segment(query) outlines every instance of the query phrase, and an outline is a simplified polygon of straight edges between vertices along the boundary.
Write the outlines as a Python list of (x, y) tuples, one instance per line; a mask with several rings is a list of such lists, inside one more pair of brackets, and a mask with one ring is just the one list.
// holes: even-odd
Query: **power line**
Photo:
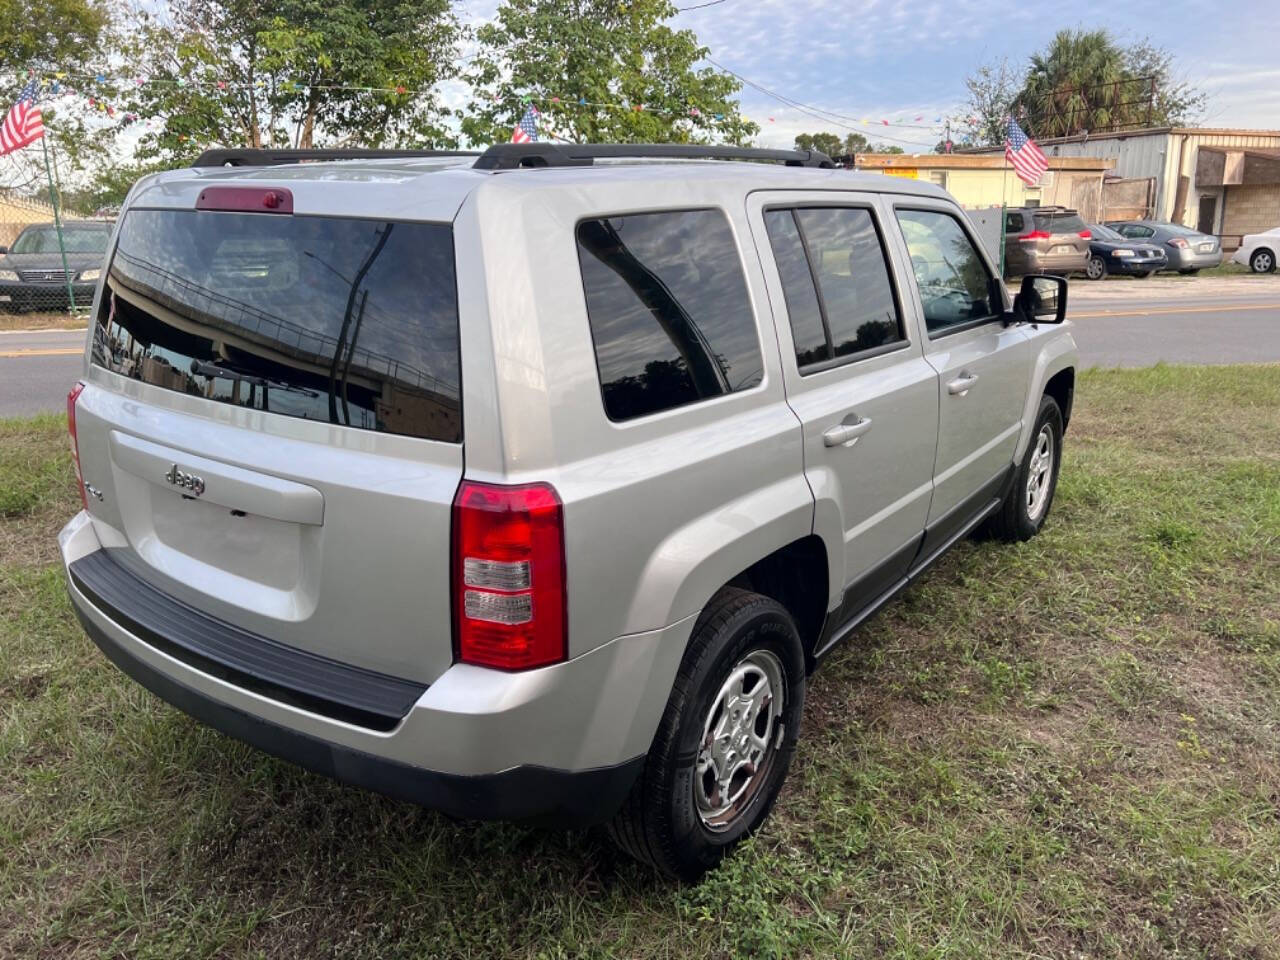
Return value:
[(709, 0), (706, 2), (683, 7), (676, 8), (677, 13), (700, 9), (707, 7), (714, 6), (727, 1), (725, 0)]
[[(726, 67), (709, 56), (703, 57), (718, 69), (734, 77), (746, 85), (825, 123), (841, 127), (852, 132), (868, 135), (868, 130), (859, 128), (870, 128), (874, 125), (795, 100), (773, 91)], [(880, 134), (876, 138), (908, 146), (931, 146), (924, 141), (911, 141)], [(857, 124), (856, 128), (848, 124)]]

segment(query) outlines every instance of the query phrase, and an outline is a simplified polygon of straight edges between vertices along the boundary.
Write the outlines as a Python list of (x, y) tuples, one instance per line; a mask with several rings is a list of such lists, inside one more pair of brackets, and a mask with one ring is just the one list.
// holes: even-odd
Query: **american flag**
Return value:
[(1008, 125), (1005, 154), (1006, 158), (1012, 165), (1018, 177), (1029, 186), (1036, 186), (1049, 165), (1046, 156), (1032, 139), (1028, 137), (1014, 118), (1010, 117)]
[(37, 77), (32, 76), (19, 94), (17, 101), (9, 111), (0, 127), (0, 155), (7, 154), (27, 146), (44, 135), (41, 111), (34, 105), (41, 85)]
[(510, 142), (517, 143), (524, 143), (538, 141), (537, 122), (538, 111), (530, 104), (521, 119), (513, 131)]

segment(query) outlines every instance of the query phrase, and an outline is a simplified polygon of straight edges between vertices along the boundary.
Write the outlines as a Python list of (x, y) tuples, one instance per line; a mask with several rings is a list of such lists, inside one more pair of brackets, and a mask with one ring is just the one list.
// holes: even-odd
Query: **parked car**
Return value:
[(1107, 222), (1107, 225), (1129, 240), (1148, 242), (1163, 247), (1168, 261), (1167, 270), (1175, 270), (1183, 274), (1195, 274), (1201, 269), (1216, 267), (1222, 263), (1223, 255), (1218, 238), (1181, 225), (1150, 220)]
[(1005, 214), (1005, 276), (1010, 277), (1049, 273), (1061, 275), (1084, 272), (1089, 260), (1089, 229), (1075, 210), (1055, 206), (1051, 207), (1031, 207), (1007, 210)]
[(70, 272), (72, 290), (78, 305), (89, 306), (102, 268), (112, 227), (109, 221), (68, 221), (61, 224), (62, 242), (66, 252), (65, 266), (56, 226), (52, 223), (30, 225), (22, 230), (9, 248), (0, 247), (0, 303), (16, 310), (44, 309), (66, 309), (69, 304), (67, 279)]
[(1280, 253), (1280, 227), (1262, 233), (1246, 235), (1242, 238), (1242, 245), (1232, 254), (1231, 261), (1238, 264), (1247, 265), (1256, 273), (1270, 273), (1276, 269), (1277, 257)]
[(1148, 278), (1167, 265), (1167, 258), (1161, 246), (1134, 242), (1127, 239), (1119, 233), (1104, 225), (1088, 225), (1091, 236), (1089, 243), (1090, 257), (1085, 270), (1086, 276), (1092, 280), (1101, 280), (1110, 274), (1124, 274)]
[(1061, 277), (1028, 277), (1012, 299), (956, 202), (930, 183), (828, 170), (821, 154), (716, 147), (530, 144), (497, 145), (478, 157), (214, 150), (189, 168), (143, 178), (121, 216), (68, 414), (82, 508), (58, 536), (74, 609), (89, 636), (125, 673), (199, 720), (269, 752), (341, 780), (467, 817), (608, 824), (622, 848), (669, 875), (694, 880), (767, 817), (798, 741), (807, 677), (839, 641), (979, 524), (1010, 541), (1034, 537), (1050, 514), (1078, 365)]

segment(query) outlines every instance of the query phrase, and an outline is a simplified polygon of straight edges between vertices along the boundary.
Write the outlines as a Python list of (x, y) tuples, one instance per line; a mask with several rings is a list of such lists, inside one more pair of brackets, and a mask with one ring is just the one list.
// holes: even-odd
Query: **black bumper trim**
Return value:
[(393, 729), (427, 688), (425, 684), (410, 682), (312, 654), (236, 627), (178, 600), (130, 572), (104, 548), (70, 564), (69, 571), (75, 586), (104, 614), (144, 642), (200, 670), (255, 693), (335, 719), (382, 731)]
[(619, 809), (644, 765), (644, 755), (615, 766), (569, 771), (526, 765), (491, 774), (469, 776), (428, 770), (333, 743), (268, 721), (214, 699), (155, 669), (116, 643), (74, 601), (72, 607), (89, 637), (118, 668), (160, 698), (208, 726), (274, 756), (336, 780), (440, 811), (458, 819), (524, 821), (563, 827), (586, 827), (606, 821)]

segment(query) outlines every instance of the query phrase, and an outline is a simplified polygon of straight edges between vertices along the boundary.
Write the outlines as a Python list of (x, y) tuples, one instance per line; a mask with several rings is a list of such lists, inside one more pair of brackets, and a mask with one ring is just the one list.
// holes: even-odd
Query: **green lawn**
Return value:
[(52, 537), (76, 505), (61, 418), (0, 422), (0, 956), (533, 957), (815, 956), (886, 957), (1278, 957), (1280, 945), (1280, 366), (1092, 372), (1082, 376), (1056, 505), (1042, 537), (1021, 546), (967, 542), (838, 650), (814, 679), (792, 779), (768, 828), (697, 888), (666, 887), (593, 834), (539, 832), (509, 825), (461, 824), (310, 775), (200, 727), (123, 677), (80, 632), (65, 599)]

